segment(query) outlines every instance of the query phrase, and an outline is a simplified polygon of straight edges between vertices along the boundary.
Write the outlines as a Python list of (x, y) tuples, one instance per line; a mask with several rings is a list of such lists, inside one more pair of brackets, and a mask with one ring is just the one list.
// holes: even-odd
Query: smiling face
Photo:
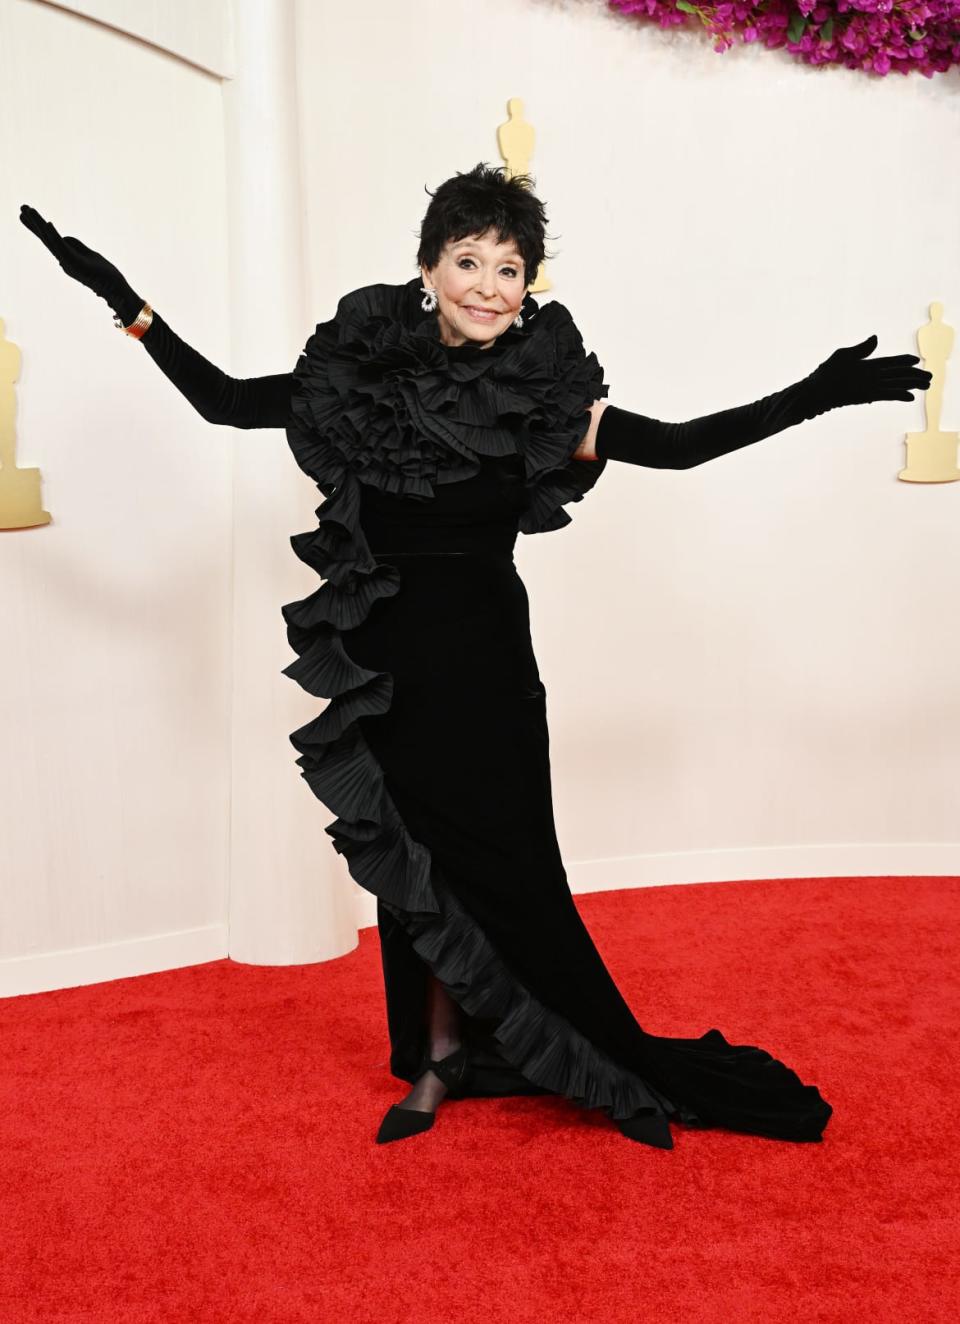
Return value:
[(492, 229), (480, 236), (470, 236), (445, 245), (437, 264), (431, 271), (421, 265), (422, 284), (428, 289), (434, 287), (438, 293), (437, 315), (442, 343), (452, 347), (469, 343), (488, 349), (500, 334), (507, 330), (520, 310), (526, 290), (524, 264), (513, 241), (496, 243), (496, 231)]

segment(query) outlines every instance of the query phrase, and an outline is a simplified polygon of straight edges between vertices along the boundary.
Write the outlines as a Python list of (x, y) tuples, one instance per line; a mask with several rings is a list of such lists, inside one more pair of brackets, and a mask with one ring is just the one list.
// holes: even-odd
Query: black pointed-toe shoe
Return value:
[[(430, 1129), (434, 1123), (436, 1112), (404, 1108), (399, 1105), (392, 1105), (382, 1120), (376, 1139), (379, 1144), (410, 1137)], [(448, 1097), (459, 1097), (466, 1071), (467, 1058), (465, 1045), (461, 1045), (450, 1054), (439, 1060), (427, 1058), (424, 1069), (431, 1069), (447, 1087)]]
[(383, 1118), (376, 1137), (376, 1143), (381, 1144), (396, 1140), (403, 1139), (427, 1130), (433, 1126), (435, 1118), (434, 1112), (402, 1108), (398, 1105), (392, 1105)]
[(633, 1140), (663, 1149), (672, 1149), (674, 1144), (669, 1125), (665, 1114), (661, 1112), (655, 1113), (641, 1113), (625, 1119), (617, 1120), (616, 1124), (621, 1133)]

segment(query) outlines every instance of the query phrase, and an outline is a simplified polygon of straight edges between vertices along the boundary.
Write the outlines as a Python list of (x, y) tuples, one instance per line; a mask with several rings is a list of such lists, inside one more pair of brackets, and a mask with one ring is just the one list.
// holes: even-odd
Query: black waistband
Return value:
[(383, 551), (372, 552), (371, 554), (375, 560), (388, 560), (400, 557), (441, 557), (466, 556), (509, 561), (514, 559), (512, 551), (420, 551), (404, 550), (395, 552)]

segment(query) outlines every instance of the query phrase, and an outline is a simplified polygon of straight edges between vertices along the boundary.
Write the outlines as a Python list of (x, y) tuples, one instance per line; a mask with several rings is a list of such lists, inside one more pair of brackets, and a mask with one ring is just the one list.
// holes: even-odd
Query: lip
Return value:
[(477, 305), (464, 305), (464, 308), (468, 310), (497, 314), (498, 310), (487, 308)]

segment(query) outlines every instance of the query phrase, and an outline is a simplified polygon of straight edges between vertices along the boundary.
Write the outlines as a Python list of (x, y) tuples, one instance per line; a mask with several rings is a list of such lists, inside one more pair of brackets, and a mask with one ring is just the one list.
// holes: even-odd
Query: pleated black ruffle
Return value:
[[(341, 298), (334, 318), (316, 327), (293, 373), (296, 385), (287, 437), (297, 463), (327, 496), (346, 473), (387, 493), (431, 498), (435, 485), (474, 477), (480, 468), (479, 456), (505, 456), (519, 450), (523, 458), (527, 504), (519, 529), (527, 535), (562, 528), (572, 518), (562, 507), (585, 496), (605, 470), (606, 460), (584, 462), (570, 459), (588, 429), (587, 406), (609, 393), (595, 353), (588, 354), (568, 309), (554, 301), (541, 309), (529, 294), (523, 302), (523, 328), (509, 328), (487, 351), (471, 344), (452, 348), (441, 344), (436, 316), (420, 309), (417, 279), (402, 285), (377, 284), (357, 289)], [(365, 562), (351, 568), (360, 575), (370, 568)]]

